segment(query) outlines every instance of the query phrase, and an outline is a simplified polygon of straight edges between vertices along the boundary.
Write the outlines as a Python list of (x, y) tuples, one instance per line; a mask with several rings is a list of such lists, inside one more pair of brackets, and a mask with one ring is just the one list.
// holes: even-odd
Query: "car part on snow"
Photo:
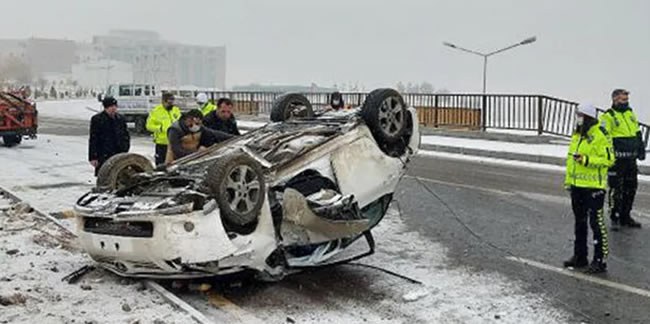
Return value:
[(134, 177), (137, 173), (150, 172), (154, 170), (153, 165), (151, 161), (145, 157), (141, 155), (133, 153), (120, 153), (108, 159), (101, 167), (97, 176), (96, 186), (102, 190), (119, 190), (135, 184), (136, 179)]
[(412, 126), (412, 120), (409, 124), (409, 114), (402, 96), (394, 89), (387, 88), (385, 89), (376, 89), (369, 93), (361, 108), (361, 113), (362, 117), (370, 129), (375, 139), (384, 152), (392, 156), (398, 156), (403, 154), (406, 147), (404, 136)]
[[(316, 208), (312, 209), (309, 205), (309, 201), (304, 196), (294, 189), (289, 188), (284, 191), (283, 198), (284, 216), (282, 230), (282, 236), (299, 244), (310, 244), (321, 243), (343, 238), (348, 238), (353, 237), (368, 229), (370, 225), (369, 220), (358, 217), (355, 219), (330, 219), (323, 217), (330, 214), (329, 213), (321, 215), (314, 212)], [(338, 196), (339, 200), (331, 203), (343, 213), (347, 206), (343, 203), (338, 203), (343, 200), (348, 200), (348, 206), (350, 201), (344, 197)]]
[(83, 276), (92, 271), (96, 269), (94, 265), (84, 265), (84, 266), (67, 275), (60, 280), (66, 282), (69, 284), (73, 284), (79, 281)]
[(8, 136), (3, 136), (3, 141), (5, 146), (8, 147), (12, 147), (17, 145), (21, 143), (22, 141), (22, 136), (20, 135), (6, 135)]
[(314, 117), (314, 113), (312, 105), (304, 95), (297, 93), (287, 93), (276, 98), (273, 104), (270, 116), (271, 121), (276, 122), (286, 121), (295, 118), (310, 118)]
[(232, 156), (227, 156), (217, 159), (208, 170), (206, 180), (212, 194), (216, 200), (223, 219), (226, 224), (234, 226), (233, 230), (241, 233), (253, 231), (257, 221), (257, 217), (265, 200), (266, 186), (261, 165), (253, 158), (244, 154), (239, 154)]

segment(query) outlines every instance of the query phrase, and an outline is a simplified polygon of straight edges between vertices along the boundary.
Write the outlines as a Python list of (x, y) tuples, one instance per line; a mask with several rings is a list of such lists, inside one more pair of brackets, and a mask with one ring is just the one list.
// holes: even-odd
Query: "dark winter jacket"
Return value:
[(165, 163), (168, 163), (198, 151), (199, 147), (208, 147), (233, 137), (232, 135), (219, 131), (212, 130), (204, 127), (203, 126), (199, 132), (193, 133), (180, 121), (176, 121), (168, 130), (167, 137), (169, 141), (169, 144)]
[(235, 135), (240, 135), (235, 117), (231, 115), (231, 119), (225, 120), (219, 117), (216, 110), (210, 113), (204, 117), (203, 122), (204, 127), (230, 134)]
[(130, 146), (130, 136), (128, 132), (126, 121), (122, 115), (117, 114), (112, 118), (104, 111), (95, 115), (91, 118), (88, 151), (88, 157), (89, 161), (97, 160), (99, 165), (103, 164), (107, 160), (111, 157), (119, 153), (129, 152)]

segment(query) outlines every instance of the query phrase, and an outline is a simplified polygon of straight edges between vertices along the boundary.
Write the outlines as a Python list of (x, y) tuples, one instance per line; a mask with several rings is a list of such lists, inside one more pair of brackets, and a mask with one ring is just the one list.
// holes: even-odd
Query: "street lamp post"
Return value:
[(464, 48), (448, 42), (443, 42), (443, 45), (448, 47), (472, 54), (477, 55), (483, 57), (483, 94), (486, 94), (487, 78), (487, 65), (489, 57), (503, 52), (514, 48), (520, 46), (530, 44), (536, 41), (538, 39), (535, 37), (530, 37), (517, 43), (489, 53), (484, 53)]

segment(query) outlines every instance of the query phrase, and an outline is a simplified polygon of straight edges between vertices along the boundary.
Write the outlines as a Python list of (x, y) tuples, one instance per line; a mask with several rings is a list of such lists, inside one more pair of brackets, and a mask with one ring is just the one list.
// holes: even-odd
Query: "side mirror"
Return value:
[(104, 101), (103, 100), (103, 96), (102, 94), (98, 94), (97, 96), (97, 100), (100, 102)]

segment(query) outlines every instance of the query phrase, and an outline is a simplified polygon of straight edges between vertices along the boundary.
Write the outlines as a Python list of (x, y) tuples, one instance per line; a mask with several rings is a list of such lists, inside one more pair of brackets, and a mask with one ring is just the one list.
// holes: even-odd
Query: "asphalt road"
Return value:
[[(561, 172), (422, 156), (413, 159), (396, 195), (402, 219), (408, 230), (418, 233), (427, 240), (422, 245), (438, 243), (445, 247), (450, 267), (469, 268), (477, 272), (497, 272), (523, 285), (527, 291), (545, 296), (554, 306), (571, 313), (575, 322), (604, 323), (650, 323), (650, 249), (646, 248), (650, 229), (650, 186), (647, 182), (640, 185), (634, 216), (644, 225), (643, 229), (609, 233), (610, 246), (609, 273), (601, 276), (582, 276), (574, 277), (549, 269), (526, 265), (511, 260), (513, 256), (541, 263), (549, 267), (558, 267), (572, 254), (573, 222), (567, 193), (562, 189), (563, 176)], [(386, 275), (348, 265), (293, 275), (278, 283), (271, 284), (243, 281), (240, 285), (222, 284), (219, 291), (238, 308), (253, 314), (259, 310), (272, 311), (280, 319), (282, 315), (309, 309), (313, 303), (329, 303), (331, 310), (363, 313), (363, 308), (373, 309), (387, 319), (408, 319), (409, 315), (397, 308), (386, 307), (382, 303), (391, 292), (373, 287), (373, 280)], [(50, 118), (41, 118), (41, 133), (84, 136), (87, 132), (87, 122)], [(199, 294), (188, 294), (183, 296), (196, 306), (215, 304), (215, 300)], [(378, 238), (378, 245), (391, 244)], [(352, 308), (340, 305), (354, 301)], [(603, 279), (595, 283), (587, 278)], [(210, 312), (209, 307), (203, 307), (205, 312)]]
[[(559, 267), (572, 254), (573, 236), (573, 218), (567, 193), (562, 189), (564, 173), (434, 158), (417, 158), (411, 164), (409, 174), (421, 180), (404, 179), (398, 196), (404, 218), (409, 226), (434, 241), (442, 242), (448, 248), (457, 266), (469, 266), (479, 270), (493, 270), (528, 283), (528, 289), (535, 292), (544, 292), (553, 298), (558, 306), (574, 313), (577, 318), (589, 316), (583, 320), (591, 322), (650, 323), (650, 296), (644, 297), (580, 280), (568, 276), (515, 263), (505, 257), (515, 256)], [(644, 225), (643, 229), (609, 232), (610, 249), (609, 272), (600, 278), (650, 291), (650, 251), (647, 247), (650, 228), (650, 198), (650, 184), (641, 182), (638, 194), (635, 216)], [(437, 195), (447, 206), (422, 187), (426, 186)]]

